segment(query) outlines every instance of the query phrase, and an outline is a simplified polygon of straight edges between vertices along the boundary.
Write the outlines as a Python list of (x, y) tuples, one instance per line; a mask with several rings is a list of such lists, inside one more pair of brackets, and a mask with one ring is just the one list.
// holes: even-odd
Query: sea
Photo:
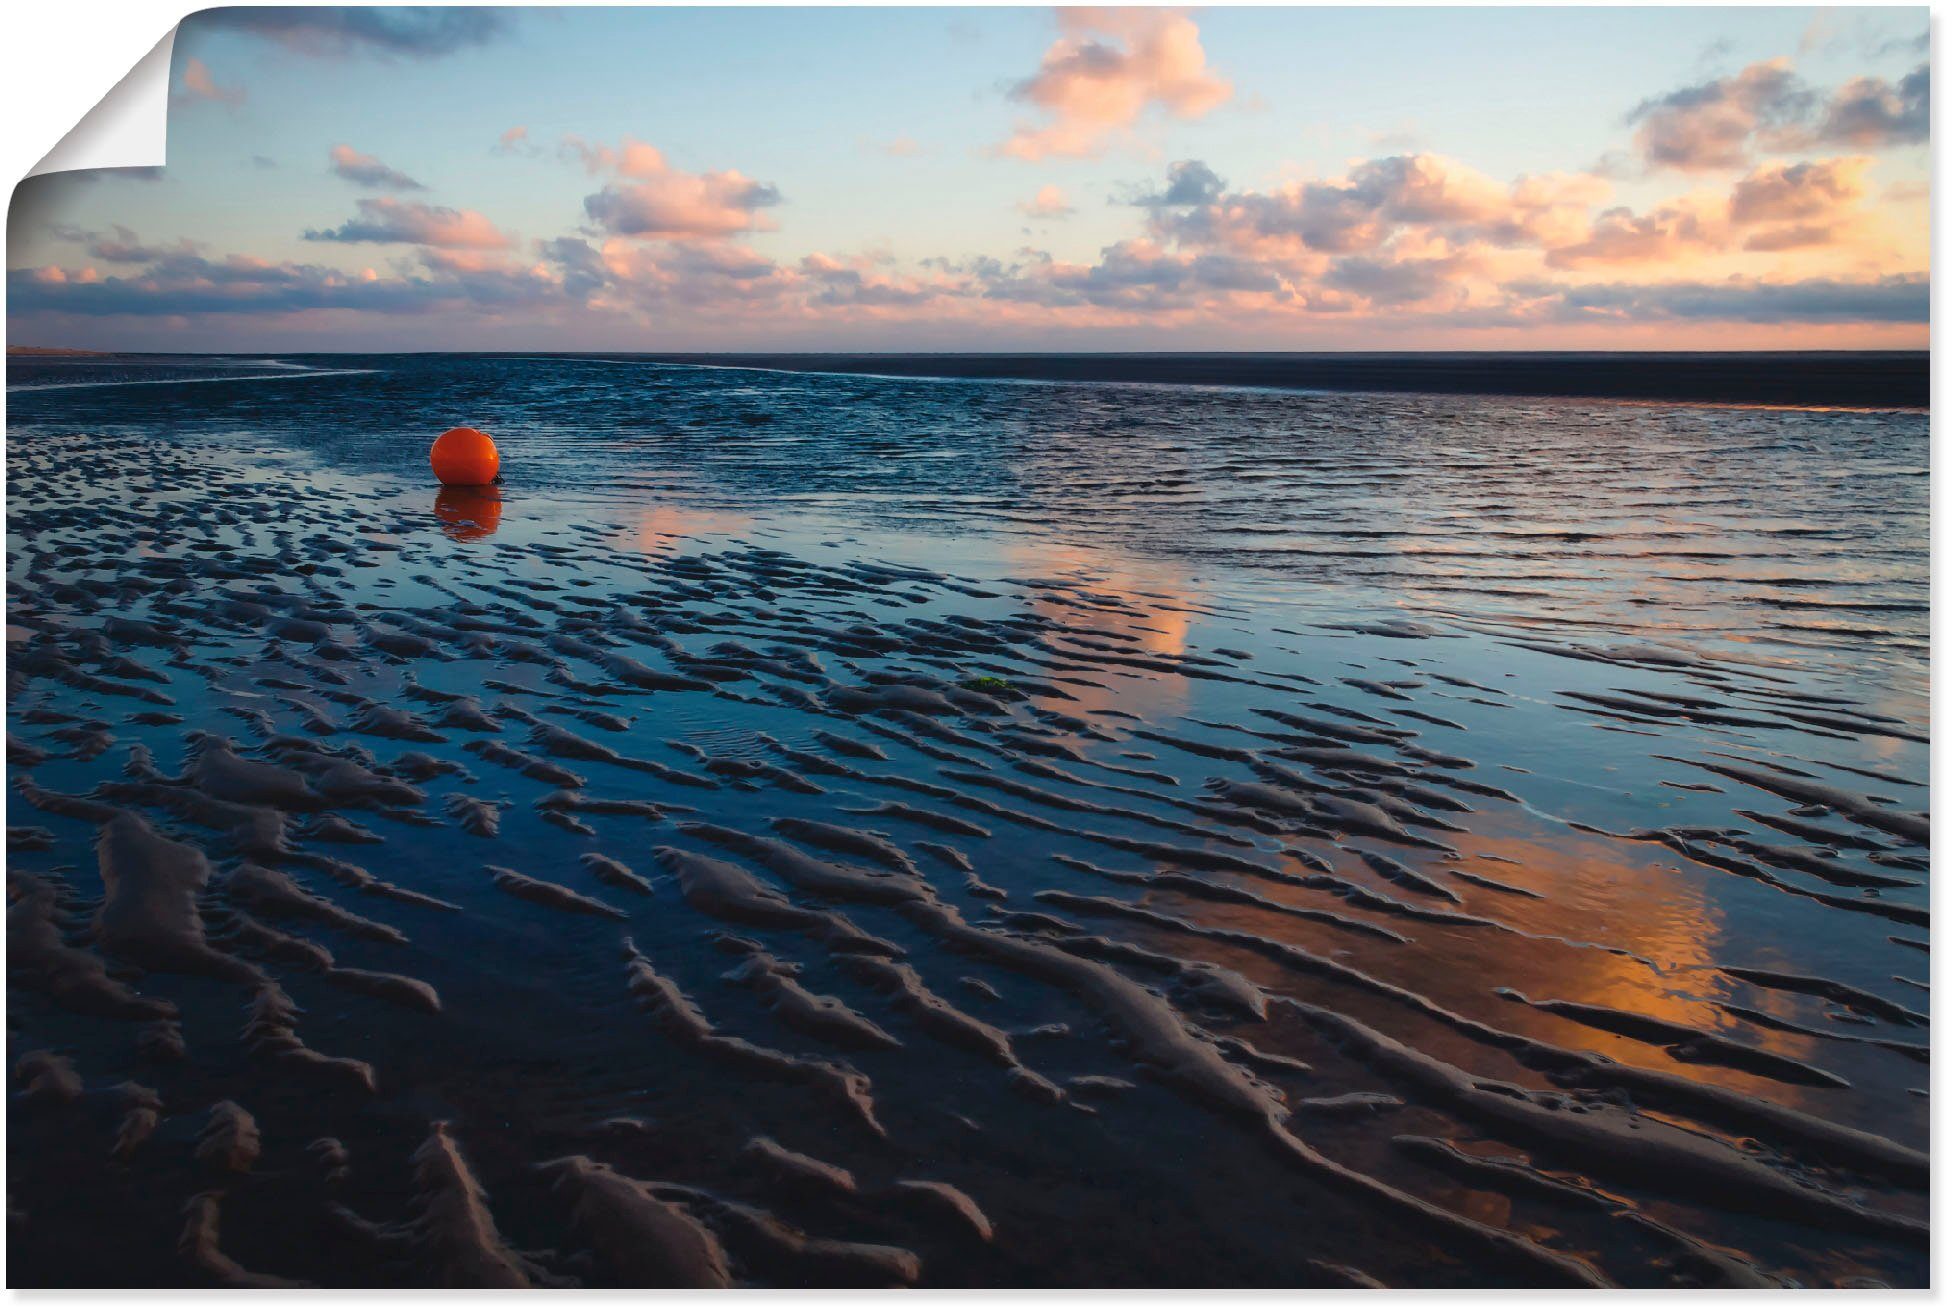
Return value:
[[(77, 947), (108, 888), (91, 821), (24, 802), (19, 786), (113, 799), (131, 745), (176, 786), (194, 786), (203, 728), (254, 758), (307, 771), (282, 738), (306, 735), (384, 774), (403, 749), (372, 703), (434, 720), (469, 695), (492, 721), (410, 746), (471, 773), (427, 775), (429, 826), (346, 809), (384, 841), (333, 852), (461, 913), (397, 912), (300, 862), (290, 871), (313, 893), (400, 927), (414, 944), (381, 948), (327, 920), (320, 936), (348, 961), (425, 980), (444, 997), (439, 1023), (321, 985), (305, 1001), (304, 1039), (378, 1070), (374, 1095), (322, 1105), (232, 1049), (243, 1010), (213, 982), (146, 979), (194, 1028), (189, 1069), (147, 1070), (118, 1024), (10, 989), (10, 1063), (37, 1049), (72, 1056), (91, 1098), (128, 1079), (163, 1091), (161, 1190), (134, 1164), (72, 1163), (76, 1125), (12, 1109), (13, 1285), (78, 1285), (112, 1218), (136, 1279), (206, 1285), (210, 1267), (178, 1252), (183, 1200), (211, 1186), (190, 1160), (207, 1104), (229, 1098), (258, 1114), (270, 1179), (234, 1180), (225, 1248), (241, 1265), (326, 1284), (378, 1285), (434, 1273), (349, 1233), (318, 1254), (290, 1235), (330, 1203), (425, 1238), (426, 1181), (408, 1162), (434, 1121), (458, 1142), (535, 1277), (634, 1284), (551, 1161), (578, 1157), (632, 1177), (718, 1234), (739, 1280), (772, 1285), (1528, 1285), (1570, 1270), (1618, 1285), (1926, 1285), (1924, 1155), (1929, 1148), (1929, 429), (1923, 356), (754, 356), (293, 355), (9, 357), (7, 379), (9, 645), (10, 826), (42, 829), (9, 862), (57, 887)], [(874, 1088), (876, 1132), (645, 1017), (634, 955), (733, 1037), (861, 1073)], [(958, 1045), (800, 914), (840, 914), (907, 961), (937, 1001), (982, 1020), (1055, 1104)], [(826, 887), (729, 831), (931, 886), (981, 938)], [(594, 793), (666, 806), (664, 820), (549, 821), (548, 783), (460, 750), (493, 738), (568, 764)], [(498, 488), (438, 488), (426, 448), (457, 424), (489, 431), (502, 453)], [(69, 670), (145, 658), (178, 710), (149, 723)], [(219, 939), (239, 851), (162, 803), (148, 818), (210, 859), (205, 916)], [(794, 912), (727, 912), (686, 858), (731, 859)], [(912, 1251), (916, 1268), (753, 1237), (742, 1204), (803, 1235)], [(986, 1217), (934, 1223), (903, 1208), (900, 1182), (948, 1183)], [(626, 908), (623, 924), (491, 881), (502, 868)], [(176, 633), (155, 648), (75, 644), (114, 611)], [(753, 1139), (847, 1168), (858, 1181), (836, 1201)], [(326, 1137), (352, 1150), (352, 1180), (322, 1191), (304, 1151)], [(619, 859), (656, 887), (640, 901), (578, 865), (589, 852)], [(808, 990), (868, 1020), (887, 1043), (807, 1018)], [(696, 682), (689, 692), (621, 686), (614, 656)], [(500, 834), (468, 833), (448, 789), (501, 807)], [(250, 628), (240, 596), (328, 632)], [(386, 631), (432, 640), (410, 669), (372, 641)]]

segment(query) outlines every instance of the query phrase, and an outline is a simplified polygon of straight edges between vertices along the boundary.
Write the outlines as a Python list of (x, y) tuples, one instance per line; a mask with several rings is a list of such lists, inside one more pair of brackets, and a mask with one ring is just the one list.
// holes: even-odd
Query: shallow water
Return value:
[[(727, 1249), (729, 1276), (761, 1284), (1518, 1284), (1925, 1283), (1926, 803), (1926, 416), (1126, 385), (895, 381), (583, 360), (434, 357), (10, 363), (9, 717), (14, 917), (11, 1053), (66, 1056), (83, 1088), (43, 1085), (12, 1102), (13, 1284), (88, 1284), (116, 1247), (128, 1282), (207, 1284), (252, 1272), (341, 1285), (558, 1278), (615, 1286), (698, 1272), (638, 1259), (645, 1213), (686, 1214)], [(230, 964), (185, 955), (152, 902), (97, 918), (107, 880), (150, 889), (178, 856), (128, 834), (90, 849), (111, 809), (208, 858), (189, 921)], [(145, 1058), (129, 1006), (61, 989), (75, 959), (20, 949), (38, 923), (180, 1011), (184, 1058)], [(462, 420), (497, 434), (509, 483), (492, 498), (425, 489), (427, 436)], [(494, 1250), (431, 1219), (460, 1184), (422, 1146), (437, 1121), (488, 1194)], [(372, 1086), (240, 1027), (273, 980), (304, 1009), (287, 1026), (307, 1048), (370, 1065)], [(229, 1098), (257, 1119), (263, 1154), (244, 1172), (195, 1157), (213, 1103)], [(663, 813), (566, 811), (549, 765)], [(131, 1102), (125, 1081), (158, 1093), (156, 1129), (122, 1161), (107, 1156)], [(755, 1136), (853, 1171), (850, 1192), (744, 1150)], [(696, 855), (729, 861), (791, 904), (715, 895)], [(216, 1191), (221, 1235), (178, 1252), (187, 1198)], [(934, 1002), (892, 995), (860, 952), (899, 956)], [(894, 1184), (948, 1182), (987, 1216), (979, 1226)], [(915, 1262), (788, 1241), (779, 1228), (912, 1251)], [(660, 1007), (645, 969), (695, 1001), (709, 1036)], [(271, 865), (316, 900), (269, 897), (243, 863)], [(456, 793), (500, 807), (492, 835), (467, 831)], [(421, 979), (440, 1001), (373, 984), (348, 968)], [(578, 858), (596, 851), (651, 883), (648, 896)], [(445, 906), (357, 888), (347, 865)], [(343, 1177), (308, 1147), (325, 1137), (351, 1156)], [(849, 1099), (818, 1063), (866, 1078)], [(380, 801), (381, 778), (425, 794)]]

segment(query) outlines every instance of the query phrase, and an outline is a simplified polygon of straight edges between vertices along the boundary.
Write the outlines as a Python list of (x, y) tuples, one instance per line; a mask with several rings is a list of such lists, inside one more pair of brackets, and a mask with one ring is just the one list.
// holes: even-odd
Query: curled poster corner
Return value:
[(178, 28), (174, 27), (28, 172), (27, 177), (73, 170), (164, 166), (166, 159), (171, 55)]

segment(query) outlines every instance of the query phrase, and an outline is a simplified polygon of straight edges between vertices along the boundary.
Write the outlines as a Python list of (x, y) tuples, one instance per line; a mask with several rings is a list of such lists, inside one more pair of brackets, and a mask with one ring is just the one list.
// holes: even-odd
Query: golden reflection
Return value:
[(735, 533), (749, 529), (755, 521), (752, 516), (732, 511), (698, 508), (665, 502), (644, 507), (628, 528), (625, 543), (628, 547), (646, 555), (665, 556), (675, 553), (688, 541), (702, 536)]
[[(1724, 1036), (1775, 1054), (1823, 1066), (1828, 1053), (1817, 1039), (1747, 1023), (1725, 1012), (1715, 1001), (1733, 998), (1734, 986), (1716, 967), (1743, 952), (1741, 943), (1729, 941), (1726, 914), (1703, 879), (1719, 875), (1688, 864), (1663, 847), (1622, 842), (1570, 831), (1447, 833), (1462, 855), (1456, 867), (1542, 894), (1540, 901), (1466, 887), (1466, 910), (1498, 919), (1544, 940), (1520, 941), (1505, 933), (1465, 929), (1446, 932), (1417, 929), (1413, 945), (1395, 948), (1397, 975), (1416, 976), (1427, 993), (1452, 992), (1445, 999), (1467, 1014), (1553, 1042), (1794, 1105), (1810, 1101), (1810, 1089), (1715, 1064), (1676, 1060), (1659, 1044), (1632, 1038), (1513, 1002), (1486, 1001), (1495, 988), (1508, 987), (1536, 1001), (1563, 1000), (1624, 1011)], [(1743, 1002), (1783, 1018), (1795, 1012), (1791, 996), (1747, 996)]]
[[(1464, 886), (1465, 912), (1496, 919), (1526, 934), (1350, 915), (1391, 926), (1412, 939), (1406, 943), (1371, 941), (1246, 905), (1189, 902), (1168, 894), (1151, 906), (1205, 925), (1283, 940), (1406, 987), (1445, 1008), (1503, 1029), (1815, 1112), (1835, 1113), (1826, 1092), (1715, 1064), (1677, 1060), (1660, 1043), (1635, 1039), (1497, 996), (1504, 987), (1537, 1001), (1561, 1000), (1625, 1011), (1720, 1035), (1768, 1052), (1825, 1068), (1835, 1063), (1838, 1048), (1816, 1038), (1748, 1023), (1724, 1011), (1716, 1002), (1735, 998), (1736, 987), (1716, 966), (1746, 956), (1746, 942), (1729, 940), (1727, 916), (1700, 882), (1706, 870), (1676, 867), (1677, 859), (1662, 848), (1536, 828), (1527, 832), (1449, 833), (1464, 857), (1455, 866), (1543, 895), (1540, 901)], [(1463, 1068), (1499, 1072), (1482, 1043), (1446, 1026), (1419, 1019), (1402, 1004), (1352, 988), (1289, 973), (1274, 982), (1276, 989), (1337, 1008)], [(1269, 982), (1265, 962), (1248, 949), (1211, 945), (1201, 954)], [(1797, 998), (1787, 994), (1745, 992), (1739, 1002), (1780, 1018), (1794, 1018)], [(1256, 887), (1265, 897), (1306, 908), (1334, 908), (1313, 892)], [(1366, 882), (1358, 863), (1329, 851), (1340, 875)], [(1408, 859), (1442, 881), (1443, 862)], [(1297, 860), (1289, 871), (1309, 872)]]
[[(1026, 598), (1030, 611), (1083, 638), (1128, 647), (1134, 656), (1172, 660), (1184, 655), (1201, 596), (1187, 576), (1167, 561), (1138, 562), (1078, 544), (1029, 539), (1008, 543), (1002, 557), (1017, 574), (1063, 583), (1065, 590), (1033, 588)], [(1087, 677), (1095, 686), (1064, 680), (1065, 674), (1050, 675), (1073, 699), (1034, 697), (1043, 708), (1087, 719), (1098, 710), (1116, 710), (1157, 721), (1187, 707), (1188, 679), (1171, 671), (1104, 662), (1099, 651), (1078, 649), (1077, 663), (1098, 665)]]
[(434, 501), (434, 512), (443, 532), (455, 541), (472, 541), (492, 536), (498, 529), (502, 517), (503, 503), (500, 488), (492, 486), (447, 486), (440, 490)]

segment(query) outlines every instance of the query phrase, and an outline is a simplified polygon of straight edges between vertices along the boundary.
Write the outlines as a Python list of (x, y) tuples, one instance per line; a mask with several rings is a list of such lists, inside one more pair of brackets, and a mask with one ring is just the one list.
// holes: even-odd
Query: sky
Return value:
[(185, 19), (172, 56), (168, 166), (33, 178), (15, 191), (8, 231), (8, 343), (122, 350), (1364, 350), (1925, 348), (1929, 333), (1929, 10), (1921, 8), (1291, 8), (1188, 9), (876, 8), (216, 9)]

